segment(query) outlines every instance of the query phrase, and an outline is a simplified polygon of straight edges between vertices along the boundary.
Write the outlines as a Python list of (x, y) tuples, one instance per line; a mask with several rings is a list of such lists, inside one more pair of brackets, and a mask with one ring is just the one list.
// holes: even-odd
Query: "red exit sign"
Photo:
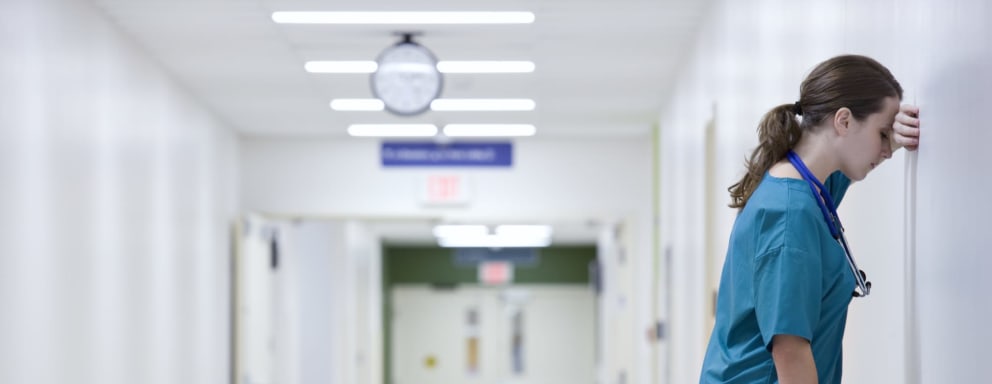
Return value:
[(450, 205), (467, 204), (470, 199), (470, 190), (467, 178), (460, 175), (429, 175), (424, 182), (421, 194), (422, 202), (429, 205)]
[(503, 285), (513, 282), (514, 268), (512, 263), (503, 261), (492, 261), (490, 262), (483, 262), (479, 264), (478, 271), (478, 276), (480, 283), (487, 285)]

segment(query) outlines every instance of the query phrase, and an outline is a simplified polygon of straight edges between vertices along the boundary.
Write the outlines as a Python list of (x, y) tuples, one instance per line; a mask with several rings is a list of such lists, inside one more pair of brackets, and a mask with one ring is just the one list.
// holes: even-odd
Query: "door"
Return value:
[(448, 289), (437, 289), (423, 285), (399, 285), (392, 290), (393, 316), (391, 324), (393, 333), (392, 360), (393, 384), (466, 383), (494, 384), (514, 383), (567, 384), (594, 383), (595, 295), (587, 285), (519, 285), (503, 288), (466, 285)]

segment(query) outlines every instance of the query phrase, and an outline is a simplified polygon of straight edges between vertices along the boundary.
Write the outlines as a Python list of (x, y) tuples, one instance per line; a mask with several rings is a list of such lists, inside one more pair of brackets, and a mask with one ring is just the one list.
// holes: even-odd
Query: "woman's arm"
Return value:
[(771, 351), (780, 384), (818, 384), (817, 372), (812, 353), (810, 343), (802, 337), (790, 335), (775, 335), (772, 340)]

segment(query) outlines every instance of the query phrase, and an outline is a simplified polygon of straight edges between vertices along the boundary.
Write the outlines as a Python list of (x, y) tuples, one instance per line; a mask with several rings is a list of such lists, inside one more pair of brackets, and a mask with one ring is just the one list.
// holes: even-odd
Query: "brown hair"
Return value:
[[(815, 129), (825, 120), (833, 117), (834, 113), (841, 108), (848, 107), (854, 118), (860, 121), (883, 108), (885, 98), (892, 97), (902, 98), (902, 88), (887, 68), (871, 58), (857, 55), (844, 55), (832, 58), (816, 66), (801, 84), (799, 101), (794, 104), (782, 104), (772, 109), (763, 116), (757, 128), (759, 143), (745, 163), (747, 170), (742, 179), (728, 188), (731, 196), (730, 208), (743, 208), (769, 168), (782, 159), (799, 141), (803, 133)], [(801, 120), (796, 118), (796, 114), (801, 115)]]

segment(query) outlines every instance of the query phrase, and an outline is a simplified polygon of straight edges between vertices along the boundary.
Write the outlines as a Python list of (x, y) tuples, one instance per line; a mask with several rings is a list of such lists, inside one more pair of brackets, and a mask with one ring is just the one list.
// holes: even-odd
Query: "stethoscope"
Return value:
[[(855, 277), (857, 282), (857, 287), (853, 293), (853, 297), (863, 297), (869, 295), (871, 286), (871, 282), (866, 280), (866, 274), (858, 268), (852, 253), (844, 235), (844, 229), (839, 219), (834, 202), (830, 194), (823, 184), (813, 175), (796, 153), (790, 150), (787, 155), (790, 161), (799, 172), (808, 184), (815, 198), (833, 237), (842, 246), (851, 270)], [(817, 190), (819, 190), (819, 196), (823, 198), (817, 198)]]

